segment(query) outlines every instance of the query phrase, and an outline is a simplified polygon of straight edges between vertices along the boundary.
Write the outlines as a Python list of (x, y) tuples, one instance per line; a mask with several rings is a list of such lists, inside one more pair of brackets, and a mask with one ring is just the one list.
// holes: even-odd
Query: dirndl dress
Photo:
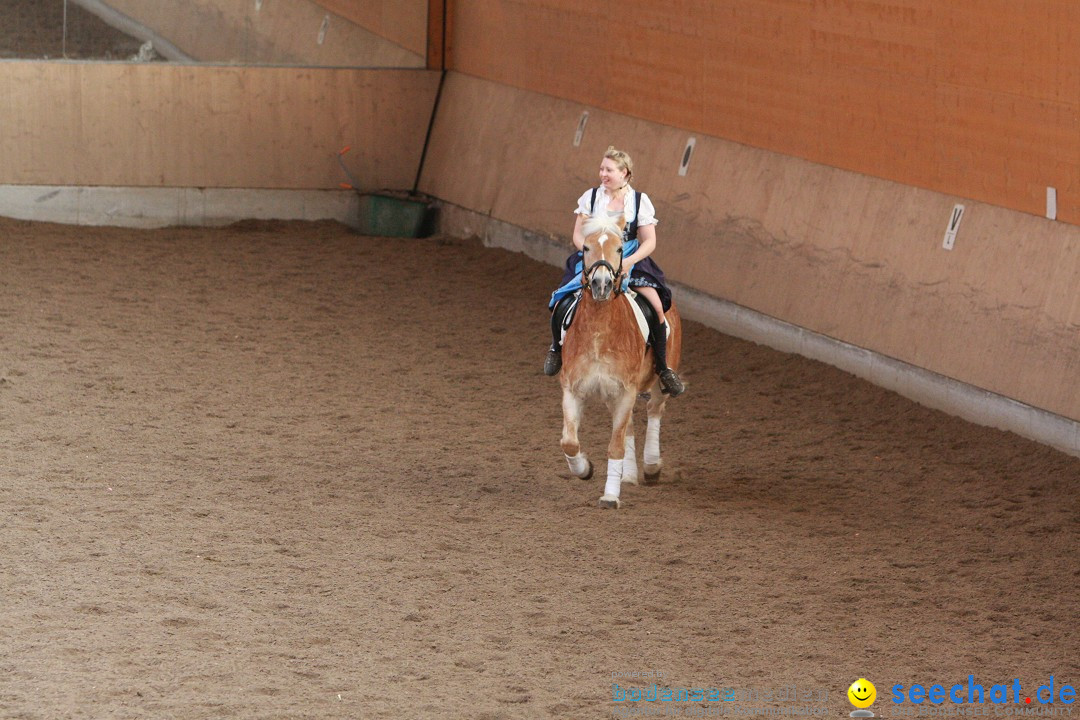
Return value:
[[(623, 289), (644, 286), (656, 289), (665, 313), (671, 308), (671, 293), (662, 270), (652, 257), (647, 257), (637, 263), (632, 267), (629, 277), (625, 279)], [(581, 277), (583, 266), (583, 251), (576, 251), (567, 258), (562, 279), (557, 290), (553, 293), (548, 308), (553, 308), (563, 296), (577, 292), (582, 288)], [(628, 250), (630, 243), (624, 244), (624, 258), (636, 251), (638, 244), (636, 238)]]
[[(623, 281), (623, 289), (646, 286), (654, 288), (657, 292), (666, 313), (671, 307), (671, 293), (662, 270), (650, 255), (633, 265), (629, 274)], [(578, 292), (582, 288), (581, 277), (583, 266), (583, 251), (575, 251), (566, 260), (563, 277), (549, 302), (549, 309), (554, 307), (565, 296)], [(636, 211), (635, 218), (624, 229), (623, 258), (632, 255), (638, 248)], [(640, 193), (637, 194), (635, 207), (640, 208)], [(616, 216), (622, 211), (613, 211), (609, 215)], [(592, 202), (595, 206), (595, 189)]]

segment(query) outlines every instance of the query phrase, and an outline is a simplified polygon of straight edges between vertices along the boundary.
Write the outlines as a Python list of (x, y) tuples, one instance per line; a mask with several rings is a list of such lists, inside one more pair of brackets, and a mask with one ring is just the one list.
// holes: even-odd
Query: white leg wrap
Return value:
[(610, 496), (615, 498), (619, 498), (621, 487), (621, 481), (623, 470), (623, 460), (617, 460), (609, 459), (607, 469), (607, 478), (604, 493), (605, 497)]
[(649, 418), (647, 424), (643, 459), (646, 465), (657, 465), (660, 461), (660, 418)]
[(583, 453), (579, 453), (575, 456), (565, 456), (570, 470), (575, 476), (584, 476), (588, 471), (588, 461)]

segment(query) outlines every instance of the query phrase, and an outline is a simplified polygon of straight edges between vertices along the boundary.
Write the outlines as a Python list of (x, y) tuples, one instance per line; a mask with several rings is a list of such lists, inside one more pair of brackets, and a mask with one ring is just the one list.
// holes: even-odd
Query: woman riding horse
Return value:
[[(633, 408), (638, 397), (646, 395), (647, 423), (643, 458), (645, 484), (657, 483), (661, 471), (660, 426), (666, 403), (670, 396), (660, 390), (654, 362), (646, 345), (646, 334), (635, 314), (639, 303), (621, 290), (625, 257), (633, 253), (625, 250), (625, 219), (620, 213), (616, 218), (592, 217), (583, 224), (582, 290), (574, 310), (573, 326), (566, 332), (562, 353), (565, 357), (559, 377), (562, 392), (563, 430), (560, 444), (571, 473), (583, 479), (591, 478), (594, 467), (582, 449), (579, 436), (585, 404), (591, 400), (601, 399), (612, 413), (612, 431), (608, 447), (607, 477), (599, 504), (602, 508), (619, 508), (622, 484), (638, 482), (638, 468), (633, 425)], [(672, 366), (678, 367), (681, 357), (682, 326), (677, 307), (673, 303), (666, 314), (665, 343)]]
[(671, 307), (671, 294), (665, 283), (664, 273), (650, 256), (656, 246), (656, 219), (654, 206), (646, 194), (634, 191), (629, 184), (632, 173), (632, 160), (627, 153), (610, 146), (603, 156), (599, 171), (600, 187), (588, 190), (579, 198), (573, 235), (573, 241), (577, 251), (568, 258), (562, 283), (551, 297), (553, 342), (547, 356), (544, 369), (545, 375), (556, 375), (562, 367), (561, 342), (563, 319), (581, 287), (584, 225), (589, 218), (616, 218), (621, 215), (625, 220), (623, 268), (628, 269), (623, 280), (624, 288), (629, 286), (648, 300), (657, 314), (659, 328), (652, 340), (656, 373), (659, 377), (661, 391), (673, 397), (682, 393), (685, 387), (676, 372), (667, 365), (666, 346), (667, 329), (664, 314)]

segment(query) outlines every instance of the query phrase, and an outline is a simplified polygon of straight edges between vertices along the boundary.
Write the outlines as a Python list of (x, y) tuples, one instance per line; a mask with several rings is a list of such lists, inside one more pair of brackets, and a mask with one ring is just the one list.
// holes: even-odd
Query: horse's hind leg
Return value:
[(638, 484), (638, 467), (636, 453), (636, 446), (634, 430), (633, 412), (632, 409), (627, 422), (625, 436), (622, 481), (625, 484)]
[(591, 479), (593, 472), (593, 465), (581, 451), (578, 436), (578, 431), (582, 415), (583, 402), (568, 390), (564, 388), (562, 404), (564, 420), (561, 445), (571, 473), (582, 479)]
[(626, 436), (630, 422), (634, 402), (636, 398), (636, 392), (628, 391), (617, 399), (612, 408), (613, 421), (612, 434), (608, 449), (608, 457), (607, 478), (603, 495), (598, 502), (601, 508), (618, 508), (621, 504), (619, 499), (624, 471), (624, 463), (626, 451)]
[(657, 483), (661, 474), (662, 462), (660, 452), (660, 432), (661, 420), (666, 402), (667, 396), (661, 393), (655, 386), (647, 405), (647, 424), (643, 454), (643, 470), (644, 484), (649, 485)]

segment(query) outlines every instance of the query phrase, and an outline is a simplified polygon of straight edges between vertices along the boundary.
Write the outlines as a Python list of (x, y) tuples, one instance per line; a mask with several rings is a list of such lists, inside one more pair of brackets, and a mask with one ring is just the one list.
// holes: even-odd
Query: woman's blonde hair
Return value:
[(618, 167), (626, 172), (626, 182), (622, 188), (617, 189), (614, 193), (614, 197), (621, 197), (626, 191), (633, 173), (633, 161), (629, 154), (624, 151), (616, 149), (614, 146), (609, 145), (604, 154), (604, 159), (611, 159)]

